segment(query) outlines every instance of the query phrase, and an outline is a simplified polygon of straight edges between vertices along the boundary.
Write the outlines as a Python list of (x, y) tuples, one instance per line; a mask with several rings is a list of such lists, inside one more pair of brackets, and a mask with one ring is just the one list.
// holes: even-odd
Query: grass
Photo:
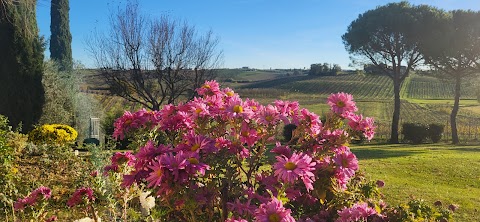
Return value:
[(409, 145), (403, 144), (401, 145), (360, 145), (352, 147), (352, 151), (356, 154), (359, 160), (360, 167), (367, 175), (372, 180), (380, 179), (385, 181), (386, 185), (382, 190), (388, 203), (395, 205), (407, 201), (410, 195), (426, 200), (431, 203), (439, 200), (445, 204), (458, 204), (460, 208), (454, 217), (457, 221), (480, 221), (480, 197), (480, 150), (480, 146), (455, 146), (444, 144), (437, 144)]

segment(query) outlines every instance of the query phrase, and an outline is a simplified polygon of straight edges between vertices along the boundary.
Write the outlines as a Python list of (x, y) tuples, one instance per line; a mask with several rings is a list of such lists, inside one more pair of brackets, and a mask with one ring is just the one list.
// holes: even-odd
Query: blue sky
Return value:
[[(167, 14), (174, 18), (187, 21), (196, 27), (201, 33), (211, 29), (220, 39), (219, 48), (223, 50), (224, 56), (223, 67), (232, 68), (247, 66), (260, 69), (279, 68), (309, 68), (310, 64), (327, 62), (339, 64), (344, 68), (348, 68), (350, 60), (342, 42), (341, 37), (346, 31), (349, 24), (362, 13), (377, 6), (386, 4), (395, 1), (377, 0), (139, 0), (142, 11), (147, 15), (154, 17)], [(108, 29), (109, 13), (118, 7), (125, 4), (126, 0), (70, 0), (70, 27), (73, 38), (72, 45), (73, 57), (88, 67), (93, 67), (93, 63), (85, 47), (85, 39), (96, 29), (101, 31)], [(446, 10), (459, 9), (480, 10), (480, 0), (413, 0), (412, 4), (429, 4)], [(50, 0), (39, 0), (37, 8), (37, 19), (41, 34), (48, 39), (50, 35)], [(47, 47), (46, 56), (50, 56)]]

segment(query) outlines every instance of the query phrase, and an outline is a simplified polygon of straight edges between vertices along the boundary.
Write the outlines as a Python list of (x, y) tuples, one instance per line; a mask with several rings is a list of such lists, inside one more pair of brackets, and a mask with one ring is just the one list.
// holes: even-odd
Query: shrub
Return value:
[[(130, 189), (137, 187), (147, 187), (158, 196), (157, 212), (163, 212), (161, 219), (168, 221), (227, 221), (255, 220), (260, 221), (320, 221), (325, 220), (350, 221), (354, 218), (359, 220), (376, 219), (386, 219), (387, 215), (403, 217), (380, 202), (379, 185), (366, 180), (358, 171), (358, 160), (346, 145), (351, 141), (351, 133), (360, 133), (369, 141), (373, 136), (375, 128), (372, 118), (355, 114), (357, 109), (351, 95), (343, 93), (333, 94), (328, 98), (332, 112), (328, 113), (323, 123), (317, 115), (299, 107), (298, 102), (276, 101), (274, 105), (264, 106), (252, 100), (243, 100), (230, 89), (220, 89), (217, 82), (206, 82), (198, 92), (201, 97), (177, 106), (170, 104), (157, 111), (140, 110), (134, 113), (127, 112), (115, 122), (114, 138), (121, 139), (127, 137), (134, 138), (134, 152), (116, 153), (111, 160), (111, 164), (105, 168), (110, 175), (123, 174), (123, 185)], [(286, 140), (295, 135), (295, 140), (289, 142), (283, 146), (276, 136), (282, 129)], [(435, 219), (427, 215), (413, 215), (419, 219)], [(159, 133), (162, 140), (157, 140)]]
[(59, 124), (46, 124), (36, 128), (29, 133), (29, 140), (36, 144), (63, 145), (73, 143), (76, 139), (78, 135), (77, 131), (71, 127), (67, 125)]
[(294, 130), (298, 127), (294, 124), (288, 124), (284, 126), (283, 130), (283, 134), (284, 140), (288, 142), (289, 141), (292, 139), (293, 134)]
[(438, 124), (430, 124), (429, 126), (428, 124), (427, 134), (428, 138), (430, 138), (431, 139), (433, 143), (438, 143), (442, 137), (444, 129), (444, 125)]
[(427, 139), (428, 136), (427, 131), (427, 126), (417, 123), (405, 123), (402, 125), (402, 129), (403, 139), (413, 144), (419, 144), (423, 142)]
[(435, 143), (439, 142), (443, 134), (444, 126), (440, 124), (429, 124), (429, 125), (417, 123), (404, 123), (402, 126), (402, 133), (404, 137), (404, 141), (407, 141), (413, 144), (419, 144), (424, 142), (428, 139), (429, 139), (434, 143)]

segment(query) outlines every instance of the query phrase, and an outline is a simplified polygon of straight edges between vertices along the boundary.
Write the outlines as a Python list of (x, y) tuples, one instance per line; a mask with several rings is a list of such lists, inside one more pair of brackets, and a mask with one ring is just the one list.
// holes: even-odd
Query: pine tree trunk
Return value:
[(452, 143), (454, 144), (458, 144), (459, 142), (458, 134), (457, 130), (456, 119), (459, 109), (460, 92), (461, 78), (456, 78), (455, 81), (455, 88), (454, 95), (455, 93), (454, 100), (454, 105), (450, 116), (450, 120), (452, 132)]
[(393, 79), (394, 85), (394, 109), (391, 127), (391, 136), (389, 142), (393, 144), (395, 144), (399, 143), (398, 134), (399, 125), (400, 113), (400, 103), (401, 105), (400, 96), (400, 83), (401, 83), (398, 75), (395, 75)]

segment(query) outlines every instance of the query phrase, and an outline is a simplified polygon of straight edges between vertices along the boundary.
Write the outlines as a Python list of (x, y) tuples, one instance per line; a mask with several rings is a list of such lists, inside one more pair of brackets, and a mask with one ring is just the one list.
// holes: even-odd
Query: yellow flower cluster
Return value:
[(29, 133), (29, 140), (36, 144), (50, 144), (63, 145), (69, 143), (71, 143), (75, 141), (78, 135), (77, 131), (73, 128), (67, 125), (59, 124), (46, 124), (36, 128)]

